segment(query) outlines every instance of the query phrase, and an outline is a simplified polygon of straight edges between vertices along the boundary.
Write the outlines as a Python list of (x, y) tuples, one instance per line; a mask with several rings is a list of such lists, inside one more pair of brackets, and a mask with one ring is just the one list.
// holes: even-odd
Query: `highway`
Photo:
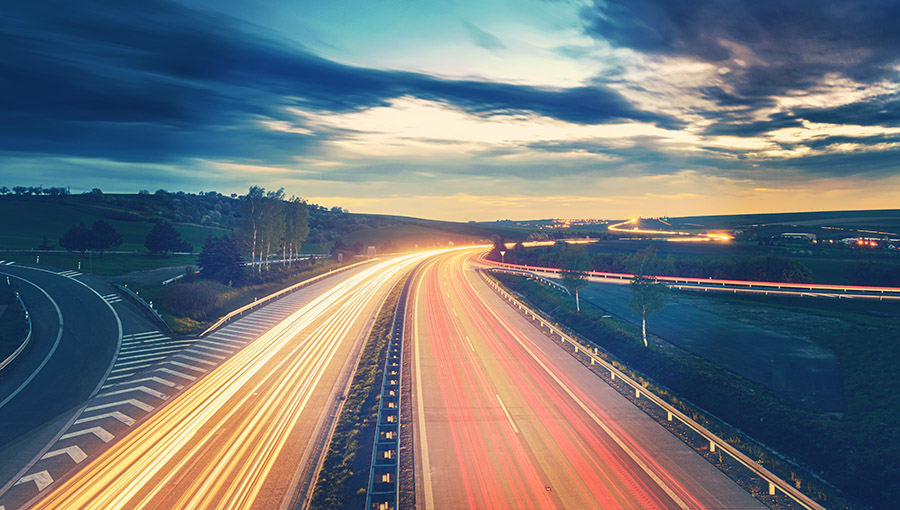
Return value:
[(193, 384), (74, 474), (60, 482), (30, 508), (103, 509), (190, 509), (245, 508), (274, 509), (290, 507), (298, 481), (298, 467), (310, 462), (309, 451), (320, 435), (322, 410), (340, 396), (346, 384), (347, 368), (386, 292), (404, 272), (433, 252), (405, 256), (373, 264), (340, 282), (232, 356)]
[(417, 506), (428, 509), (483, 508), (742, 508), (765, 508), (696, 453), (594, 375), (500, 299), (476, 273), (467, 253), (452, 253), (437, 257), (426, 265), (410, 294), (413, 308), (413, 396)]

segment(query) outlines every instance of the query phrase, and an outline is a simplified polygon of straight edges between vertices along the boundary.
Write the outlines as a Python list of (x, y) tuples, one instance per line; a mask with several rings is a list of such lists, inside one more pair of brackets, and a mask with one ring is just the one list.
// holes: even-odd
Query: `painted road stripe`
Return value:
[(161, 332), (151, 330), (151, 331), (140, 332), (127, 334), (123, 335), (123, 338), (134, 338), (138, 337), (147, 336), (157, 335), (162, 336)]
[(194, 381), (196, 377), (163, 367), (157, 370), (171, 375), (182, 378)]
[[(205, 346), (209, 346), (209, 348), (215, 348), (219, 349), (224, 352), (233, 353), (235, 349), (240, 347), (228, 344), (222, 345), (226, 342), (219, 340), (205, 340), (197, 342), (197, 346), (203, 345)], [(226, 347), (230, 349), (222, 349), (222, 347)], [(240, 345), (241, 348), (244, 345)]]
[(38, 491), (41, 491), (53, 483), (53, 479), (50, 475), (48, 471), (44, 470), (21, 478), (13, 485), (18, 485), (33, 481), (35, 482)]
[(84, 418), (81, 418), (75, 421), (74, 424), (80, 424), (103, 419), (108, 418), (112, 418), (117, 420), (129, 426), (133, 425), (135, 422), (135, 420), (121, 412), (115, 410), (114, 412), (102, 414)]
[(520, 433), (509, 413), (503, 403), (499, 394), (495, 394), (498, 401), (503, 411), (510, 423), (515, 433)]
[[(117, 373), (129, 370), (136, 370), (141, 368), (147, 366), (153, 362), (165, 359), (167, 356), (167, 354), (160, 355), (153, 355), (158, 357), (136, 361), (131, 361), (123, 363), (116, 363), (117, 368), (110, 373)], [(140, 366), (133, 366), (138, 365)]]
[(68, 439), (84, 435), (92, 434), (96, 436), (106, 443), (114, 439), (114, 436), (101, 427), (98, 426), (65, 434), (59, 438), (61, 440)]
[(98, 405), (86, 408), (83, 412), (88, 412), (96, 410), (106, 409), (108, 408), (126, 404), (130, 404), (143, 410), (148, 412), (152, 411), (154, 407), (146, 404), (136, 399), (128, 399), (126, 400), (113, 402), (105, 404)]
[(204, 364), (215, 366), (217, 364), (216, 363), (183, 354), (179, 354), (174, 357), (177, 357)]
[(150, 376), (152, 377), (147, 377), (131, 381), (132, 383), (145, 382), (150, 381), (159, 383), (169, 387), (173, 387), (177, 389), (181, 389), (181, 386), (169, 380), (154, 376)]
[(201, 372), (202, 373), (207, 371), (206, 369), (189, 365), (175, 361), (170, 361), (167, 363), (177, 366)]
[(170, 350), (171, 353), (179, 349), (164, 348), (166, 349), (149, 349), (146, 351), (138, 351), (134, 353), (130, 353), (126, 356), (122, 356), (117, 359), (116, 366), (123, 366), (134, 363), (136, 361), (142, 360), (146, 361), (145, 358), (150, 358), (160, 356), (165, 356), (168, 352), (156, 352), (161, 350), (164, 351)]
[(465, 336), (465, 338), (470, 348), (473, 352), (475, 351), (474, 347), (470, 340), (468, 336)]
[[(226, 357), (219, 355), (212, 354), (204, 351), (211, 348), (200, 346), (192, 346), (187, 352), (194, 354), (208, 356), (217, 359), (222, 360), (226, 359)], [(222, 350), (210, 349), (219, 352)], [(205, 349), (202, 351), (197, 349)], [(230, 354), (230, 352), (227, 353)]]
[(96, 398), (106, 397), (130, 392), (135, 391), (139, 391), (160, 399), (164, 400), (168, 398), (168, 395), (165, 394), (145, 386), (139, 386), (114, 391), (96, 395)]
[(46, 459), (61, 455), (68, 455), (76, 464), (87, 458), (87, 456), (78, 445), (74, 445), (65, 448), (49, 452), (43, 455), (41, 459)]

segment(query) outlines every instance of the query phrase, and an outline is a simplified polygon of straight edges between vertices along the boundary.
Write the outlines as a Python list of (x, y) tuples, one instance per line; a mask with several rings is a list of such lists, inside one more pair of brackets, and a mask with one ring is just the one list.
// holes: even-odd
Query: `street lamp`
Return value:
[(501, 254), (501, 263), (504, 263), (504, 257), (506, 252), (505, 250), (501, 250), (499, 253)]

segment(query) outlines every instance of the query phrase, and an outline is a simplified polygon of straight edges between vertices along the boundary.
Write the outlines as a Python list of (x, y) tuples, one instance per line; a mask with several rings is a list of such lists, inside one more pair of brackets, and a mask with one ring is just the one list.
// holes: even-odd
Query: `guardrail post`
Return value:
[(671, 422), (673, 419), (673, 415), (671, 411), (667, 411), (667, 421)]
[(640, 398), (641, 395), (640, 390), (641, 389), (635, 388), (635, 396), (636, 398)]
[(610, 372), (610, 377), (612, 381), (615, 381), (615, 373), (611, 371)]
[(712, 440), (710, 440), (709, 443), (710, 444), (709, 449), (711, 453), (715, 452), (716, 450), (716, 443)]
[(774, 496), (776, 491), (776, 487), (775, 484), (770, 481), (768, 484), (769, 488), (769, 490), (768, 492), (770, 496)]

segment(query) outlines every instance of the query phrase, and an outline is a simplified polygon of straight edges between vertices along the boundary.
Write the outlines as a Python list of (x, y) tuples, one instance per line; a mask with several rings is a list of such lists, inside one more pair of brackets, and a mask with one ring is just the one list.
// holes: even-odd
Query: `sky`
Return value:
[(898, 208), (900, 185), (900, 3), (896, 0), (677, 0), (362, 0), (87, 0), (79, 2), (50, 0), (7, 4), (0, 14), (0, 186), (70, 186), (73, 192), (99, 187), (105, 192), (170, 191), (244, 193), (251, 184), (355, 212), (395, 214), (456, 221), (551, 218), (614, 218), (769, 212)]

